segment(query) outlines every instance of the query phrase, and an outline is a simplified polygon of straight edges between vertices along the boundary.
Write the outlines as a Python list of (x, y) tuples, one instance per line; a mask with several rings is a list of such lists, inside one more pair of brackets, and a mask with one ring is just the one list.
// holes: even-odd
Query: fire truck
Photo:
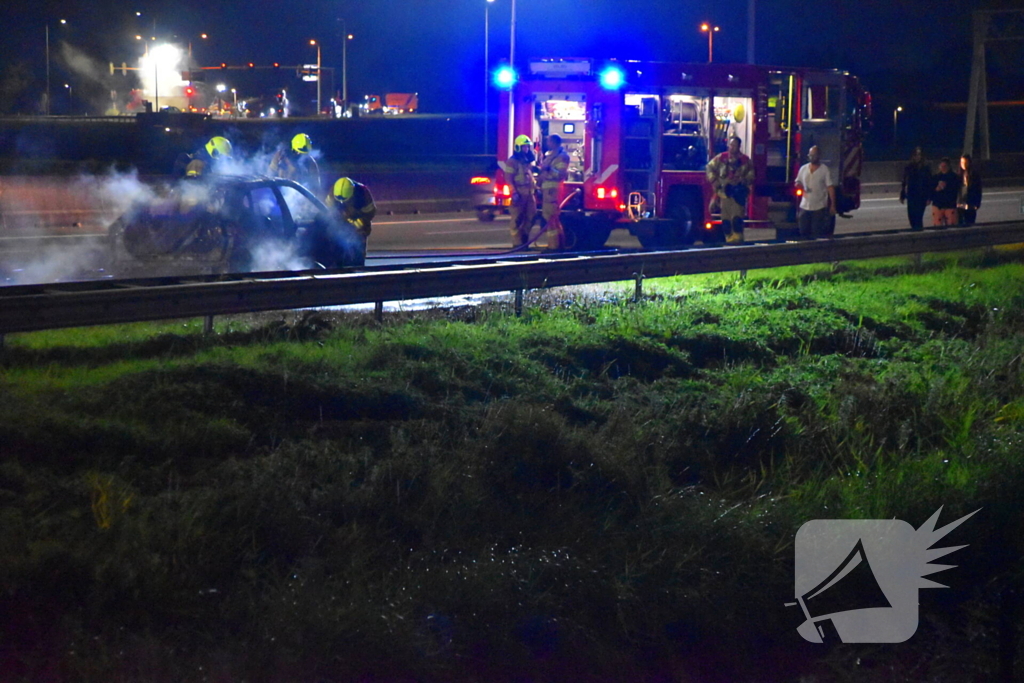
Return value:
[[(513, 138), (524, 133), (538, 143), (553, 133), (559, 135), (570, 158), (569, 176), (562, 194), (562, 221), (569, 249), (594, 249), (603, 246), (613, 229), (627, 229), (647, 248), (667, 248), (696, 242), (717, 243), (725, 239), (705, 171), (709, 160), (727, 148), (729, 137), (738, 136), (756, 171), (756, 181), (747, 203), (747, 228), (794, 230), (799, 199), (792, 184), (812, 145), (818, 146), (837, 183), (837, 210), (843, 215), (859, 207), (863, 141), (871, 120), (871, 97), (854, 76), (838, 70), (718, 64), (686, 64), (578, 59), (537, 59), (520, 80), (513, 72), (503, 77), (510, 93), (501, 97), (498, 134), (499, 167), (511, 155)], [(495, 187), (496, 205), (507, 205), (508, 185), (500, 173)]]

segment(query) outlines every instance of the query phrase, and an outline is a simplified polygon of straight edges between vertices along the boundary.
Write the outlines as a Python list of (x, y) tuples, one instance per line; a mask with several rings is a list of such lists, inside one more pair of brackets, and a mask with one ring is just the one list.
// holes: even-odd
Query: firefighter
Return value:
[(213, 173), (217, 171), (216, 167), (232, 156), (232, 144), (227, 138), (220, 136), (215, 136), (191, 155), (181, 154), (175, 164), (174, 175), (183, 176), (187, 178), (197, 178), (209, 173)]
[(321, 187), (320, 177), (317, 162), (311, 155), (312, 147), (312, 140), (307, 134), (299, 133), (292, 138), (289, 150), (282, 145), (273, 156), (268, 167), (268, 175), (293, 180), (301, 184), (314, 193), (319, 194)]
[(569, 156), (562, 145), (561, 136), (552, 133), (547, 140), (547, 153), (541, 162), (539, 177), (542, 193), (542, 215), (545, 221), (545, 228), (548, 233), (548, 250), (561, 250), (564, 246), (564, 235), (559, 216), (560, 208), (559, 204), (563, 182), (568, 178)]
[(511, 202), (509, 207), (510, 219), (510, 227), (513, 249), (522, 246), (528, 242), (533, 222), (537, 211), (536, 198), (536, 181), (533, 174), (533, 164), (535, 160), (532, 141), (527, 135), (519, 135), (514, 142), (514, 154), (507, 160), (506, 171), (512, 190)]
[(741, 140), (737, 135), (730, 138), (727, 151), (716, 156), (708, 163), (706, 171), (707, 178), (715, 194), (708, 209), (712, 212), (716, 203), (720, 210), (723, 227), (726, 232), (726, 242), (731, 243), (742, 243), (747, 200), (755, 178), (753, 165), (750, 159), (740, 151)]
[(371, 223), (376, 213), (376, 208), (369, 189), (364, 185), (354, 181), (346, 177), (338, 179), (334, 185), (332, 193), (327, 199), (328, 207), (338, 210), (344, 219), (353, 225), (365, 241), (371, 233)]

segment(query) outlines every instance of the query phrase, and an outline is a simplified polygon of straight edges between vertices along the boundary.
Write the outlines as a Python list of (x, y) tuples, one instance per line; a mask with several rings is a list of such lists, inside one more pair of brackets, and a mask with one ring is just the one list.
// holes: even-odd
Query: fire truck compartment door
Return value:
[(844, 76), (839, 72), (810, 74), (804, 78), (801, 95), (802, 111), (800, 126), (801, 134), (800, 157), (805, 162), (811, 146), (818, 146), (821, 153), (821, 161), (835, 173), (839, 171), (841, 143), (841, 120), (845, 102)]

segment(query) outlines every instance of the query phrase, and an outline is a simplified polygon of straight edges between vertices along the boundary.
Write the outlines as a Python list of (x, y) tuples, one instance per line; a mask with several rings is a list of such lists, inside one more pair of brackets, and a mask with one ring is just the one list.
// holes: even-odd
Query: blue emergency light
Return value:
[(609, 90), (617, 90), (624, 86), (625, 82), (625, 74), (622, 69), (616, 66), (609, 66), (600, 73), (599, 79), (602, 87)]
[(505, 65), (500, 67), (494, 72), (493, 81), (495, 86), (502, 89), (510, 89), (514, 86), (518, 79), (518, 75), (513, 67)]

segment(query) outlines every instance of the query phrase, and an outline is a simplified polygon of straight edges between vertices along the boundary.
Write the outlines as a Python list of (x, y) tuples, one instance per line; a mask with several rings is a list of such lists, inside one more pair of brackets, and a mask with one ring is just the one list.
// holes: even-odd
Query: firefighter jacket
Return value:
[(559, 147), (558, 150), (547, 152), (541, 164), (539, 177), (542, 189), (558, 188), (568, 177), (569, 156), (563, 147)]
[(735, 158), (727, 151), (714, 157), (708, 164), (706, 170), (706, 177), (718, 197), (723, 198), (730, 196), (727, 186), (740, 185), (747, 187), (753, 184), (755, 177), (754, 167), (749, 157), (741, 153)]
[(308, 154), (296, 153), (290, 150), (280, 149), (274, 155), (268, 167), (268, 176), (294, 180), (315, 193), (321, 190), (319, 170), (316, 160)]
[(519, 201), (523, 198), (532, 196), (536, 189), (536, 181), (533, 174), (531, 156), (516, 153), (509, 158), (506, 165), (508, 178), (513, 192), (513, 201)]
[(369, 189), (362, 184), (353, 181), (353, 195), (347, 200), (341, 201), (332, 194), (328, 197), (326, 204), (330, 208), (340, 211), (344, 218), (361, 228), (376, 216), (376, 207)]

